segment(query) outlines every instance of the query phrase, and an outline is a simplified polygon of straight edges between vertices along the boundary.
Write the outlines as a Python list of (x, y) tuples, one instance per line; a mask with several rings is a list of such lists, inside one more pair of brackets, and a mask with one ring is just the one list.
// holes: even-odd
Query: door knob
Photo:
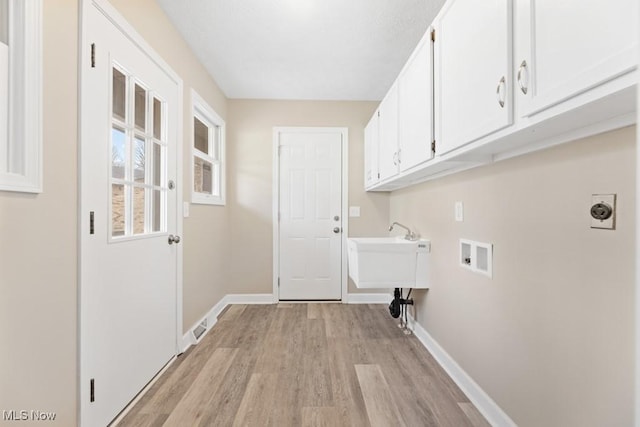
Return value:
[(333, 232), (337, 234), (341, 232), (341, 231), (340, 227), (334, 227), (333, 230)]
[(179, 244), (181, 239), (180, 236), (169, 235), (168, 238), (168, 244), (170, 245), (174, 243)]

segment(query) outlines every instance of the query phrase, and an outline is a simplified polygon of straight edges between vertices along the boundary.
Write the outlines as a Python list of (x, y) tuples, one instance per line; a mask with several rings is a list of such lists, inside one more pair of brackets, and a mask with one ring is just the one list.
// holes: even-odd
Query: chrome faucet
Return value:
[(405, 239), (410, 241), (414, 241), (418, 239), (418, 235), (412, 231), (407, 227), (404, 225), (397, 222), (393, 222), (389, 228), (389, 231), (392, 231), (396, 225), (400, 227), (405, 229), (407, 232), (405, 236), (404, 237)]

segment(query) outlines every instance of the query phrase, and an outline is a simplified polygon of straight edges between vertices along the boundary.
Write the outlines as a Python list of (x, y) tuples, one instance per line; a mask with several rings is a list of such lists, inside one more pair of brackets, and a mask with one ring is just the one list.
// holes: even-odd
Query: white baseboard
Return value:
[[(227, 296), (225, 296), (206, 313), (201, 319), (191, 326), (189, 330), (183, 335), (181, 349), (182, 352), (186, 351), (190, 346), (197, 344), (217, 322), (217, 318), (228, 304), (226, 301)], [(205, 331), (197, 340), (193, 332), (205, 319), (207, 327)]]
[(514, 422), (491, 398), (457, 363), (420, 324), (415, 321), (413, 317), (409, 316), (408, 319), (409, 327), (413, 330), (414, 334), (423, 345), (432, 355), (440, 365), (454, 381), (490, 424), (495, 427), (517, 427)]
[(222, 299), (226, 301), (227, 306), (229, 304), (272, 304), (277, 303), (277, 300), (275, 299), (273, 294), (228, 294)]
[(388, 304), (393, 298), (392, 294), (382, 293), (351, 293), (347, 295), (347, 303), (350, 304)]

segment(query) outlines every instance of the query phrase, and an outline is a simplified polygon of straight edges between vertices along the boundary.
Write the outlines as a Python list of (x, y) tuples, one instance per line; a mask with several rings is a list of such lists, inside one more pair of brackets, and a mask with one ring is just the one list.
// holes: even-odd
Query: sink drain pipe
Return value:
[(414, 305), (414, 300), (409, 298), (411, 294), (411, 288), (407, 294), (407, 298), (403, 298), (402, 294), (402, 290), (399, 288), (395, 288), (394, 293), (394, 297), (389, 306), (390, 313), (393, 318), (397, 318), (404, 314), (405, 325), (407, 320), (406, 305)]

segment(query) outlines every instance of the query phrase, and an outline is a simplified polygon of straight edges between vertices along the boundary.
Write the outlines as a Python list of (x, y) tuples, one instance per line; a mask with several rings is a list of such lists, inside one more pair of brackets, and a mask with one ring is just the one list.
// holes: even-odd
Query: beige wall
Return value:
[[(351, 236), (374, 235), (385, 235), (388, 224), (388, 195), (363, 192), (363, 130), (378, 103), (372, 102), (288, 101), (230, 100), (228, 106), (229, 117), (227, 142), (230, 168), (233, 172), (229, 176), (229, 201), (231, 209), (232, 250), (231, 283), (234, 293), (272, 293), (272, 175), (273, 171), (272, 154), (273, 126), (285, 126), (348, 127), (349, 136), (349, 206), (361, 206), (361, 217), (349, 219), (349, 232)], [(357, 292), (350, 283), (350, 292)]]
[[(620, 130), (394, 192), (390, 202), (391, 217), (413, 227), (432, 240), (431, 289), (415, 294), (419, 322), (520, 427), (629, 426), (633, 424), (634, 316), (635, 127)], [(494, 243), (494, 275), (492, 280), (464, 270), (457, 265), (459, 238)], [(617, 230), (611, 231), (590, 229), (590, 200), (594, 193), (618, 193)], [(454, 222), (454, 201), (464, 202), (464, 223)]]
[[(228, 207), (192, 204), (190, 208), (190, 216), (184, 219), (183, 240), (184, 273), (183, 278), (183, 328), (186, 332), (207, 313), (225, 294), (230, 293), (228, 286), (229, 244)], [(111, 2), (127, 20), (173, 69), (183, 79), (184, 87), (183, 107), (184, 111), (184, 140), (183, 196), (185, 201), (189, 201), (191, 185), (190, 177), (191, 169), (190, 149), (192, 142), (191, 91), (192, 87), (225, 121), (227, 114), (227, 100), (214, 81), (201, 64), (154, 0), (111, 0)]]
[(59, 415), (57, 425), (68, 426), (75, 424), (76, 398), (76, 317), (77, 185), (76, 161), (77, 157), (76, 133), (77, 129), (77, 2), (73, 0), (44, 0), (44, 78), (43, 82), (44, 114), (43, 132), (44, 138), (44, 193), (37, 195), (0, 192), (0, 365), (0, 410), (31, 410), (56, 411)]

